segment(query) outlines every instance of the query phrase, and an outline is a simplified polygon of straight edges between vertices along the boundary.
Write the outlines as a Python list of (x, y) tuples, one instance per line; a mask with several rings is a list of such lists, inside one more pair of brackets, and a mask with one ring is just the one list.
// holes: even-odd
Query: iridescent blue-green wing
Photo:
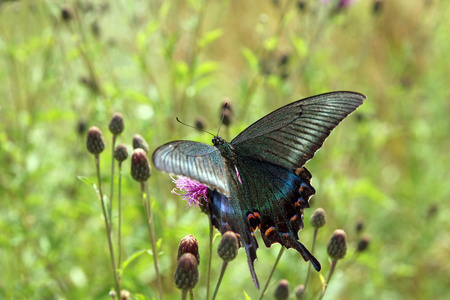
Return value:
[(229, 196), (230, 192), (226, 173), (225, 162), (219, 150), (215, 147), (201, 143), (190, 141), (174, 141), (161, 146), (154, 151), (152, 158), (155, 167), (159, 170), (169, 173), (188, 177), (201, 183), (212, 189), (216, 189), (223, 194)]
[(366, 97), (361, 94), (353, 92), (332, 92), (311, 97), (294, 102), (278, 109), (257, 121), (238, 135), (231, 143), (239, 155), (250, 157), (254, 159), (273, 163), (290, 169), (294, 169), (303, 166), (317, 151), (334, 128), (348, 115), (361, 105)]

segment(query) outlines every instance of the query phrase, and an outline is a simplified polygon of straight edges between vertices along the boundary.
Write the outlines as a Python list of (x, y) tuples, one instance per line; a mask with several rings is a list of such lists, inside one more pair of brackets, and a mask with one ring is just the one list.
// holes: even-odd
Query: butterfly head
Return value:
[(213, 137), (212, 142), (214, 146), (223, 145), (225, 142), (225, 140), (219, 136), (214, 136), (214, 139)]

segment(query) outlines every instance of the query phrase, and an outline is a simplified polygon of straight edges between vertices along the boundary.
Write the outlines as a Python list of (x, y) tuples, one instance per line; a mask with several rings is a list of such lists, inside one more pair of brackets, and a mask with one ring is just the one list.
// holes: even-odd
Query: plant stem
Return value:
[(147, 223), (151, 241), (155, 270), (157, 278), (157, 283), (161, 300), (163, 299), (163, 294), (160, 274), (159, 272), (157, 254), (156, 246), (156, 242), (154, 230), (153, 218), (152, 214), (150, 198), (149, 191), (148, 182), (142, 182), (141, 185), (143, 199), (148, 221)]
[(319, 300), (322, 299), (325, 293), (331, 278), (332, 274), (333, 274), (338, 261), (339, 260), (332, 260), (331, 266), (330, 269), (325, 285), (319, 298), (318, 298)]
[(181, 296), (181, 300), (186, 300), (187, 298), (187, 296), (188, 290), (182, 290)]
[(194, 300), (193, 290), (191, 290), (193, 289), (189, 290), (190, 298), (190, 300)]
[(210, 294), (211, 275), (212, 256), (213, 237), (213, 227), (212, 222), (210, 217), (209, 220), (209, 227), (210, 231), (209, 236), (210, 243), (209, 244), (209, 251), (208, 264), (207, 283), (207, 294), (206, 299), (209, 300)]
[(112, 245), (111, 232), (111, 223), (109, 219), (108, 221), (108, 216), (106, 211), (105, 204), (103, 200), (103, 195), (101, 187), (100, 168), (100, 166), (99, 155), (95, 155), (95, 161), (98, 183), (98, 193), (100, 200), (106, 228), (107, 236), (108, 243), (111, 261), (116, 288), (117, 292), (117, 294), (120, 298), (120, 283), (117, 274), (115, 262), (114, 250)]
[(118, 182), (118, 231), (118, 266), (121, 266), (122, 244), (121, 243), (121, 226), (122, 216), (121, 212), (122, 208), (121, 199), (121, 191), (122, 171), (122, 162), (120, 161), (118, 165), (118, 177), (119, 175)]
[[(314, 254), (314, 251), (316, 239), (317, 238), (318, 228), (315, 228), (313, 236), (313, 239), (311, 249), (311, 254)], [(306, 278), (304, 284), (305, 290), (306, 292), (307, 284), (308, 282), (310, 277), (311, 263), (309, 263), (308, 266)]]
[(111, 221), (112, 219), (112, 215), (113, 197), (114, 177), (114, 151), (116, 139), (116, 137), (117, 136), (113, 135), (112, 142), (112, 152), (111, 171), (111, 182), (110, 191), (109, 210), (109, 217)]
[(216, 286), (212, 299), (213, 300), (215, 299), (222, 280), (228, 264), (228, 262), (223, 261), (221, 272), (217, 283)]
[(282, 254), (284, 253), (285, 247), (281, 246), (281, 248), (273, 266), (268, 278), (262, 291), (261, 292), (261, 296), (260, 294), (259, 300), (263, 299), (264, 296), (266, 291), (267, 291), (269, 283), (270, 283), (271, 278), (273, 275), (275, 270), (278, 263), (281, 258)]

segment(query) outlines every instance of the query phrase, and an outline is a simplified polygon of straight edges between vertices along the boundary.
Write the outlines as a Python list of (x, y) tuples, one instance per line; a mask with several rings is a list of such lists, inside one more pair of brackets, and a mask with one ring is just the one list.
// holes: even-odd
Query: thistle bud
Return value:
[(289, 284), (287, 280), (285, 279), (281, 279), (283, 280), (280, 280), (275, 290), (274, 294), (274, 298), (278, 300), (287, 300), (289, 297)]
[(314, 212), (311, 217), (311, 225), (315, 228), (317, 229), (324, 226), (326, 222), (326, 216), (325, 212), (323, 208), (317, 208)]
[(223, 120), (222, 123), (223, 125), (228, 126), (231, 124), (232, 114), (232, 106), (229, 98), (225, 98), (223, 104), (222, 102), (221, 111), (221, 119)]
[(178, 289), (185, 290), (190, 290), (194, 288), (198, 282), (199, 276), (197, 259), (193, 254), (189, 253), (185, 253), (179, 258), (176, 270), (174, 276), (174, 280), (176, 285)]
[(87, 134), (86, 143), (88, 151), (92, 154), (97, 155), (99, 154), (104, 150), (105, 146), (104, 140), (101, 133), (100, 129), (94, 126), (93, 126), (88, 130)]
[(131, 293), (127, 290), (121, 290), (120, 296), (120, 300), (129, 300), (131, 297)]
[(78, 121), (76, 130), (79, 135), (82, 136), (85, 134), (86, 130), (86, 122), (83, 120), (82, 119), (78, 120)]
[(73, 12), (71, 8), (69, 7), (65, 7), (61, 8), (61, 17), (63, 21), (68, 22), (72, 19), (73, 19)]
[(306, 6), (305, 0), (298, 0), (297, 3), (297, 8), (301, 11), (305, 10)]
[(366, 250), (367, 249), (370, 242), (370, 237), (366, 236), (363, 236), (358, 242), (356, 251), (358, 252), (362, 252)]
[(122, 143), (118, 145), (117, 145), (114, 151), (114, 157), (117, 161), (121, 162), (125, 160), (128, 156), (128, 151), (126, 146), (124, 146), (126, 145)]
[(382, 0), (375, 0), (373, 3), (373, 14), (379, 14), (381, 12), (383, 4)]
[(362, 232), (364, 228), (364, 222), (361, 218), (360, 220), (358, 220), (356, 224), (355, 229), (358, 234)]
[(124, 122), (122, 114), (118, 113), (115, 113), (111, 119), (110, 123), (109, 124), (109, 128), (110, 132), (114, 135), (118, 135), (122, 133), (124, 129)]
[(193, 254), (196, 258), (197, 259), (197, 263), (199, 266), (200, 260), (198, 249), (198, 242), (196, 238), (192, 235), (186, 235), (180, 242), (178, 249), (177, 260), (179, 260), (181, 256), (185, 253), (189, 253)]
[(133, 144), (133, 148), (136, 149), (140, 148), (144, 150), (147, 154), (149, 152), (149, 148), (147, 143), (143, 137), (141, 135), (137, 134), (133, 137), (132, 144)]
[(135, 149), (132, 155), (131, 160), (131, 174), (133, 178), (134, 179), (139, 182), (142, 182), (147, 181), (151, 174), (151, 171), (147, 156), (145, 151), (139, 148), (140, 149)]
[(294, 292), (297, 300), (299, 300), (304, 299), (305, 295), (305, 286), (302, 284), (296, 287)]
[(232, 231), (228, 231), (223, 234), (223, 235), (220, 243), (218, 247), (218, 254), (225, 262), (229, 262), (233, 260), (237, 255), (238, 251), (238, 240), (236, 234)]
[(195, 128), (200, 131), (204, 130), (205, 125), (204, 127), (205, 122), (204, 122), (203, 118), (199, 117), (197, 119), (196, 117), (195, 124)]
[(338, 260), (344, 258), (345, 255), (347, 250), (347, 240), (346, 235), (344, 231), (340, 229), (334, 231), (329, 243), (327, 249), (328, 254), (332, 260)]

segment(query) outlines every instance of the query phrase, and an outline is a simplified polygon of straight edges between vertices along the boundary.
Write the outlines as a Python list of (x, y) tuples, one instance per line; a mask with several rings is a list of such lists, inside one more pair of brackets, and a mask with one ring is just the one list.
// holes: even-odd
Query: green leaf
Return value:
[(223, 30), (221, 29), (215, 29), (205, 33), (204, 36), (199, 39), (198, 44), (199, 48), (203, 48), (210, 44), (214, 41), (216, 40), (223, 35)]
[(92, 187), (96, 186), (95, 185), (91, 180), (86, 177), (82, 176), (77, 176), (78, 179), (87, 184), (91, 186)]
[(259, 61), (256, 55), (248, 48), (244, 47), (242, 50), (242, 52), (244, 56), (249, 64), (251, 69), (253, 72), (257, 72), (258, 71)]
[(269, 51), (273, 51), (276, 47), (278, 44), (278, 40), (279, 40), (277, 36), (274, 36), (264, 41), (264, 45), (265, 49)]
[(244, 295), (246, 300), (251, 300), (251, 298), (244, 290)]
[(143, 249), (143, 250), (138, 251), (134, 253), (130, 256), (123, 262), (121, 267), (123, 272), (126, 268), (127, 268), (129, 264), (135, 260), (137, 258), (147, 251), (147, 249)]
[(305, 57), (308, 53), (308, 46), (304, 39), (298, 36), (292, 36), (291, 39), (291, 41), (295, 48), (297, 53), (300, 57)]
[(196, 75), (199, 76), (205, 75), (207, 74), (215, 71), (219, 68), (219, 64), (216, 62), (211, 61), (207, 61), (200, 64), (196, 69)]
[[(77, 175), (78, 179), (92, 187), (97, 195), (100, 195), (98, 188), (96, 184), (86, 177), (82, 176), (78, 176)], [(105, 201), (106, 195), (104, 195), (104, 202), (106, 202), (108, 201)]]
[(134, 298), (138, 300), (148, 300), (148, 298), (142, 294), (133, 294)]

